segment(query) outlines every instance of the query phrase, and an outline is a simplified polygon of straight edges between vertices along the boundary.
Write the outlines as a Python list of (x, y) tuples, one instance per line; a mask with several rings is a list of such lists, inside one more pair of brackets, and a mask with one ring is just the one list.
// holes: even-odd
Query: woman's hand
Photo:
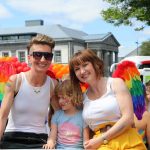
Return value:
[(98, 149), (101, 145), (103, 143), (101, 138), (97, 137), (98, 138), (94, 138), (89, 140), (84, 143), (84, 148), (87, 149)]

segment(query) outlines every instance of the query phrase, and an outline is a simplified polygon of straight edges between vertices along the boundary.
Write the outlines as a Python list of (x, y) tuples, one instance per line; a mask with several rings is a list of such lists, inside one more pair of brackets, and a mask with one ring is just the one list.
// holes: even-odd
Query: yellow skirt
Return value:
[[(108, 142), (108, 144), (103, 144), (97, 149), (100, 150), (147, 150), (145, 144), (143, 142), (141, 137), (138, 133), (135, 128), (130, 128), (128, 129), (122, 134), (114, 138)], [(98, 131), (94, 137), (100, 136), (101, 135), (100, 131), (98, 134)]]

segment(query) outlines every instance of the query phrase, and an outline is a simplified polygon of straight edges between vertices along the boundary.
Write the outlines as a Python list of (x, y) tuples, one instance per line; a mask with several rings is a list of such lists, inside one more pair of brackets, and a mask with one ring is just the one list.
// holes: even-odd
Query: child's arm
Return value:
[(150, 147), (150, 122), (148, 118), (150, 118), (150, 112), (147, 112), (147, 121), (146, 132), (146, 136), (149, 147)]
[(57, 135), (57, 125), (55, 124), (51, 124), (51, 131), (47, 141), (47, 144), (44, 144), (43, 147), (45, 149), (54, 149), (55, 147)]

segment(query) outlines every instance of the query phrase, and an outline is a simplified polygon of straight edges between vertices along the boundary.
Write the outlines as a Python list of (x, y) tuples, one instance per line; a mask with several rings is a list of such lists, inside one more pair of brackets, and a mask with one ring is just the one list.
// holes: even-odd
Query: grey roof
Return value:
[(18, 28), (10, 28), (0, 29), (0, 35), (8, 35), (23, 34), (40, 33), (45, 34), (50, 36), (56, 39), (71, 39), (73, 38), (78, 39), (82, 39), (83, 41), (83, 36), (87, 35), (88, 34), (81, 31), (68, 28), (65, 27), (57, 24), (56, 25), (44, 26), (46, 25), (42, 26), (30, 26)]
[(85, 39), (85, 42), (99, 42), (103, 41), (109, 37), (112, 36), (115, 41), (119, 47), (121, 45), (119, 43), (111, 32), (107, 32), (109, 33), (101, 34), (93, 34), (82, 37)]
[(107, 33), (103, 34), (93, 34), (87, 35), (83, 37), (86, 41), (90, 41), (94, 40), (103, 41), (107, 36), (108, 38), (108, 34), (110, 33)]
[(57, 41), (62, 40), (69, 40), (76, 39), (87, 42), (94, 41), (102, 41), (109, 37), (109, 36), (113, 36), (113, 37), (118, 44), (119, 45), (120, 45), (113, 35), (109, 32), (105, 34), (90, 34), (90, 35), (82, 31), (77, 30), (69, 28), (63, 26), (58, 24), (53, 24), (55, 25), (46, 25), (32, 26), (28, 26), (16, 28), (3, 28), (5, 29), (0, 28), (0, 36), (3, 35), (10, 35), (27, 34), (36, 34), (38, 33), (45, 34), (52, 37)]

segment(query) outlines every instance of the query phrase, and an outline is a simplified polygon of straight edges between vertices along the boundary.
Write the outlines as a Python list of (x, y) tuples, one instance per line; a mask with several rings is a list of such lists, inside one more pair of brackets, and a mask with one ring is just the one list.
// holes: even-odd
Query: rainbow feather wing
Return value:
[(1, 103), (4, 95), (4, 88), (6, 84), (6, 83), (8, 80), (10, 75), (17, 73), (16, 72), (16, 71), (12, 63), (12, 62), (11, 58), (1, 58), (0, 61), (0, 105), (1, 107)]
[(139, 71), (138, 70), (133, 62), (129, 61), (123, 61), (122, 63), (118, 64), (118, 65), (112, 76), (112, 77), (116, 78), (120, 78), (124, 80), (131, 94), (132, 98), (133, 105), (134, 109), (134, 112), (138, 119), (141, 120), (142, 118), (142, 116), (145, 110), (145, 103), (144, 90), (144, 86), (141, 80)]

